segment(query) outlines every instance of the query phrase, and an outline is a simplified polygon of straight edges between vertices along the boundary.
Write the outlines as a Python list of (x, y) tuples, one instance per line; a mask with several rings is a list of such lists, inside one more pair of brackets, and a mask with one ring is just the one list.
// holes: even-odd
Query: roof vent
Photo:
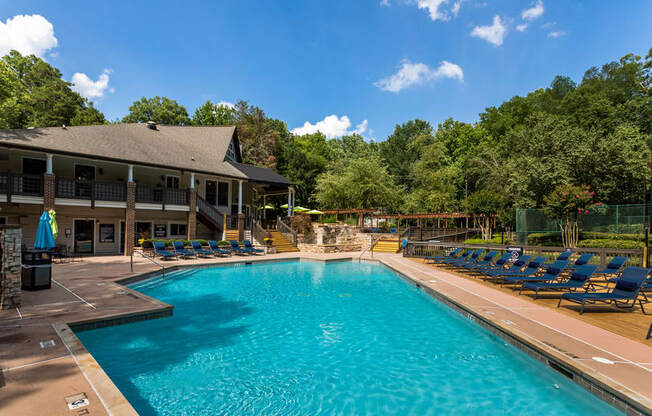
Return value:
[(66, 125), (64, 124), (62, 124), (62, 129), (66, 129)]
[(149, 121), (146, 123), (148, 128), (153, 130), (157, 130), (157, 126), (156, 122), (152, 121)]

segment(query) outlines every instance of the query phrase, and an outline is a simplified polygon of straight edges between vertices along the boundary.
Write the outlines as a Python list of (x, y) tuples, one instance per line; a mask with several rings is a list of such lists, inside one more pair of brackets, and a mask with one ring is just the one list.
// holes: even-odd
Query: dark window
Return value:
[(218, 204), (217, 203), (217, 184), (215, 181), (207, 180), (205, 183), (206, 190), (205, 192), (206, 196), (206, 200), (209, 204), (214, 205)]
[(4, 225), (7, 224), (7, 218), (5, 217), (0, 217), (0, 225)]
[(228, 183), (226, 182), (219, 182), (218, 184), (217, 201), (217, 205), (222, 206), (227, 206), (228, 204)]
[(46, 171), (46, 161), (42, 159), (23, 158), (23, 174), (43, 175)]
[(170, 236), (185, 236), (187, 233), (187, 225), (185, 224), (170, 224)]
[(167, 176), (166, 179), (166, 187), (168, 188), (179, 189), (179, 177), (175, 176)]

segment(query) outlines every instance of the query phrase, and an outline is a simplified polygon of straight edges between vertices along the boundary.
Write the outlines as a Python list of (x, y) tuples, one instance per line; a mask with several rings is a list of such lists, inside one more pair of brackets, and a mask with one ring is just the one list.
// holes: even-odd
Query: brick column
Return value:
[(125, 213), (125, 240), (124, 255), (129, 256), (133, 253), (135, 237), (135, 212), (136, 182), (127, 182), (126, 210)]
[(43, 211), (48, 211), (55, 208), (55, 175), (46, 173), (43, 176)]
[(243, 214), (238, 214), (238, 241), (243, 241), (245, 237), (245, 231), (244, 233), (245, 223), (245, 215)]
[(189, 189), (189, 207), (187, 225), (187, 239), (192, 240), (196, 238), (197, 220), (197, 198), (196, 189)]
[(22, 298), (21, 283), (21, 254), (22, 230), (19, 225), (5, 225), (0, 227), (0, 243), (2, 256), (0, 266), (0, 309), (4, 310), (16, 308), (21, 306)]

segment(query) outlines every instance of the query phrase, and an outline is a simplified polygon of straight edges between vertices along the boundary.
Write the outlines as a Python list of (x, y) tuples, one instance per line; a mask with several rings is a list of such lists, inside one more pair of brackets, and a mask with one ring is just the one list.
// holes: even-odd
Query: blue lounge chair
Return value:
[(498, 270), (505, 267), (508, 263), (512, 256), (511, 252), (506, 252), (492, 264), (486, 265), (471, 265), (467, 268), (471, 271), (478, 273), (482, 273), (486, 270)]
[(516, 284), (526, 282), (549, 282), (557, 280), (568, 264), (568, 260), (557, 260), (546, 268), (542, 276), (538, 276), (535, 274), (528, 276), (507, 276), (503, 278), (504, 283), (509, 284)]
[(209, 248), (212, 252), (214, 255), (227, 256), (231, 256), (231, 251), (220, 248), (216, 240), (210, 240), (208, 241), (209, 245)]
[(558, 308), (564, 299), (571, 302), (580, 304), (580, 314), (583, 314), (584, 310), (585, 304), (597, 304), (595, 303), (613, 304), (619, 308), (632, 308), (639, 302), (642, 312), (646, 314), (643, 304), (643, 300), (639, 298), (639, 293), (647, 301), (645, 295), (641, 293), (641, 289), (650, 271), (648, 268), (636, 267), (628, 267), (623, 270), (621, 275), (616, 281), (615, 287), (605, 292), (563, 293), (558, 302)]
[(461, 258), (449, 263), (446, 263), (446, 265), (453, 267), (459, 268), (466, 264), (473, 264), (478, 261), (478, 259), (484, 250), (480, 249), (472, 251), (470, 255), (465, 258)]
[(246, 249), (241, 248), (238, 243), (238, 242), (234, 240), (230, 240), (231, 251), (239, 255), (246, 255), (250, 254), (250, 251)]
[(594, 253), (583, 253), (578, 257), (572, 265), (567, 268), (572, 269), (576, 269), (582, 266), (587, 265), (594, 256)]
[(478, 267), (488, 266), (492, 264), (493, 259), (497, 256), (498, 252), (496, 251), (490, 251), (479, 261), (475, 263), (466, 264), (462, 264), (460, 267), (467, 269), (472, 269)]
[[(502, 267), (497, 269), (491, 269), (483, 270), (480, 272), (489, 277), (499, 276), (502, 273), (519, 272), (523, 270), (523, 269), (531, 259), (531, 255), (521, 255), (518, 259), (514, 261), (510, 267), (506, 268)], [(511, 259), (511, 252), (510, 257)]]
[(594, 272), (598, 269), (598, 265), (585, 264), (572, 271), (568, 280), (564, 282), (556, 282), (552, 283), (544, 282), (525, 282), (522, 286), (519, 295), (524, 290), (531, 290), (535, 292), (534, 299), (537, 298), (539, 291), (563, 291), (572, 292), (576, 290), (584, 289)]
[(260, 253), (264, 254), (266, 250), (262, 249), (255, 248), (249, 240), (243, 240), (243, 243), (245, 250), (251, 251), (249, 252), (254, 254), (259, 253)]
[(153, 242), (153, 246), (155, 253), (155, 255), (167, 260), (168, 259), (177, 259), (177, 254), (173, 252), (169, 251), (165, 248), (165, 243), (161, 242)]
[(539, 270), (545, 261), (545, 257), (537, 257), (526, 264), (526, 268), (522, 271), (518, 271), (514, 272), (510, 271), (501, 271), (491, 275), (494, 277), (494, 283), (498, 283), (499, 279), (501, 282), (501, 286), (506, 277), (525, 277), (534, 276)]
[(473, 253), (473, 250), (467, 250), (462, 253), (459, 257), (453, 258), (443, 259), (438, 262), (441, 264), (447, 264), (452, 263), (461, 259), (465, 259)]
[(181, 256), (184, 258), (189, 258), (196, 257), (196, 253), (194, 251), (185, 249), (184, 245), (182, 241), (173, 241), (173, 247), (175, 251), (176, 254)]
[(209, 257), (213, 255), (214, 254), (210, 251), (203, 249), (200, 241), (193, 240), (195, 241), (191, 241), (191, 246), (193, 250), (198, 256), (205, 257)]
[(432, 261), (432, 263), (436, 263), (438, 261), (442, 260), (453, 259), (457, 257), (463, 249), (461, 248), (456, 248), (445, 256), (428, 256), (424, 257), (424, 262), (429, 263), (427, 262)]
[(605, 268), (601, 270), (598, 270), (593, 274), (598, 275), (605, 277), (609, 275), (615, 275), (619, 273), (622, 268), (626, 265), (628, 259), (625, 257), (617, 256), (610, 261)]

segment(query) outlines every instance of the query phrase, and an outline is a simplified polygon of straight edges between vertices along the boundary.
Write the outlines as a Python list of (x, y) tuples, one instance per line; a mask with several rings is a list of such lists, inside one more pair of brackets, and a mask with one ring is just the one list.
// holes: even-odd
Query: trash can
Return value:
[(40, 250), (28, 250), (22, 252), (22, 267), (21, 286), (23, 290), (38, 290), (51, 288), (51, 272), (52, 258), (48, 252)]

